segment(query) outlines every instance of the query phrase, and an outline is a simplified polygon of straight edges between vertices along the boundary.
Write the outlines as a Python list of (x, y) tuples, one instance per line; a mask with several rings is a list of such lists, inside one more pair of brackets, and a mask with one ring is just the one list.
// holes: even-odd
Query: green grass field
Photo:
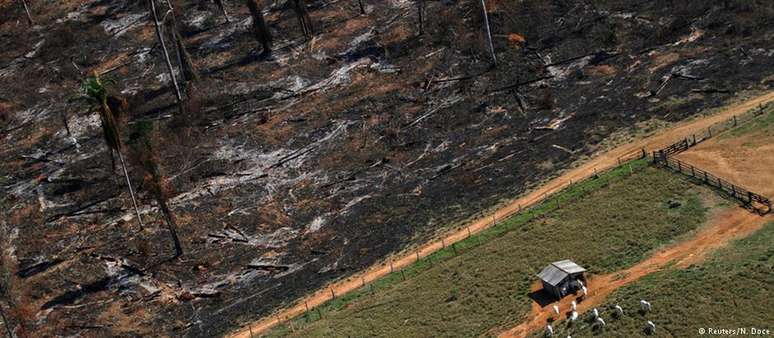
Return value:
[(493, 327), (514, 325), (527, 313), (531, 301), (527, 295), (538, 271), (549, 262), (567, 258), (574, 260), (588, 269), (590, 273), (604, 273), (626, 268), (641, 260), (656, 248), (682, 237), (703, 224), (710, 204), (716, 204), (711, 192), (671, 173), (648, 166), (645, 161), (635, 161), (631, 170), (625, 166), (578, 184), (528, 212), (517, 215), (482, 233), (435, 254), (405, 269), (406, 280), (397, 272), (369, 286), (328, 303), (318, 312), (314, 311), (272, 331), (270, 336), (327, 337), (355, 336), (410, 337), (441, 336), (475, 336), (487, 333)]
[[(762, 229), (747, 238), (738, 240), (710, 255), (704, 263), (683, 269), (666, 270), (649, 275), (638, 281), (619, 289), (608, 298), (605, 304), (599, 307), (607, 323), (604, 332), (604, 336), (628, 337), (644, 335), (643, 329), (647, 319), (657, 324), (656, 337), (686, 337), (699, 336), (699, 328), (756, 328), (769, 329), (774, 336), (774, 292), (772, 288), (774, 279), (774, 223), (769, 223)], [(555, 327), (557, 335), (563, 337), (571, 334), (574, 338), (601, 334), (584, 323), (569, 329), (565, 323), (558, 323)], [(639, 299), (645, 299), (652, 303), (652, 311), (644, 315), (637, 312)], [(615, 303), (625, 308), (626, 315), (619, 319), (609, 318)], [(533, 336), (543, 336), (541, 331)], [(749, 333), (743, 336), (753, 336)]]

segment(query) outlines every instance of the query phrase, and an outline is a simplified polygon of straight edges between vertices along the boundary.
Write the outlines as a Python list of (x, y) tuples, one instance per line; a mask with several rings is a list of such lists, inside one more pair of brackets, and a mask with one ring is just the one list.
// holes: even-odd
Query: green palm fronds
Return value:
[(109, 95), (98, 74), (95, 71), (94, 76), (88, 78), (82, 82), (81, 87), (82, 97), (92, 105), (92, 109), (96, 109), (100, 115), (104, 138), (108, 146), (112, 149), (117, 150), (121, 150), (121, 142), (115, 117), (111, 108), (108, 102)]

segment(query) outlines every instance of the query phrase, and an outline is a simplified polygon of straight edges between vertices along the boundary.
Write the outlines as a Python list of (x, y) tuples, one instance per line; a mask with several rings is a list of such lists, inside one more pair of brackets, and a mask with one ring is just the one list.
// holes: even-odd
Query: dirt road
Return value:
[[(529, 206), (541, 201), (545, 195), (549, 195), (562, 189), (570, 182), (576, 182), (592, 176), (596, 172), (616, 166), (619, 157), (643, 148), (650, 150), (663, 147), (691, 134), (700, 132), (717, 123), (723, 122), (750, 109), (774, 100), (774, 92), (769, 92), (740, 103), (735, 104), (716, 114), (709, 116), (679, 123), (656, 135), (644, 138), (618, 147), (599, 155), (578, 167), (568, 171), (522, 197), (514, 200), (495, 211), (494, 213), (472, 222), (461, 230), (450, 234), (444, 238), (422, 245), (417, 252), (412, 251), (401, 256), (392, 257), (392, 268), (397, 270), (416, 261), (418, 252), (420, 257), (424, 257), (450, 244), (465, 239), (468, 235), (468, 229), (473, 234), (492, 226), (493, 219), (501, 219), (518, 212), (520, 208)], [(301, 299), (293, 306), (281, 310), (270, 316), (251, 323), (249, 327), (244, 327), (233, 333), (228, 337), (241, 338), (249, 338), (251, 334), (259, 336), (283, 321), (304, 314), (307, 306), (311, 309), (324, 303), (331, 299), (331, 290), (338, 296), (360, 288), (364, 280), (367, 284), (392, 272), (389, 264), (383, 262), (345, 280), (335, 282), (305, 298)]]
[[(767, 222), (771, 221), (774, 217), (762, 217), (740, 208), (732, 208), (717, 214), (692, 238), (663, 249), (632, 267), (622, 271), (599, 276), (594, 276), (588, 280), (589, 295), (578, 304), (577, 313), (582, 313), (601, 304), (615, 290), (674, 263), (678, 267), (685, 267), (700, 260), (709, 252), (728, 243), (730, 240), (745, 237), (759, 229)], [(525, 337), (532, 332), (544, 329), (549, 317), (555, 320), (566, 319), (566, 315), (554, 315), (552, 305), (558, 305), (562, 314), (570, 310), (570, 304), (576, 297), (566, 297), (559, 302), (550, 304), (542, 308), (537, 302), (533, 302), (532, 309), (526, 320), (519, 325), (498, 335), (502, 338), (509, 337)], [(543, 287), (539, 284), (532, 287), (536, 291)]]

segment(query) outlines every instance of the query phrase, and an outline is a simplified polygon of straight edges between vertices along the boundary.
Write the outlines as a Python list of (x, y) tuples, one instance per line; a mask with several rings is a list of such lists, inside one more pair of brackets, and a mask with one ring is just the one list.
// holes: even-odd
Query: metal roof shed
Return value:
[(583, 279), (583, 274), (586, 270), (586, 269), (569, 260), (561, 260), (553, 263), (545, 267), (538, 275), (542, 282), (544, 290), (545, 290), (558, 298), (561, 298), (573, 290), (574, 287), (573, 282), (579, 279)]

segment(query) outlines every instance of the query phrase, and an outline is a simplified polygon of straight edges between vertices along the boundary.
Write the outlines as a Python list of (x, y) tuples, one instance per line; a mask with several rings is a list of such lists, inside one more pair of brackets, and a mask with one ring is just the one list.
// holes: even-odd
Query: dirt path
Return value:
[[(771, 221), (774, 217), (762, 217), (740, 208), (732, 208), (713, 216), (708, 225), (704, 227), (692, 238), (660, 250), (653, 255), (628, 269), (614, 273), (598, 276), (594, 276), (588, 280), (589, 295), (577, 304), (577, 312), (582, 313), (600, 304), (615, 290), (625, 285), (636, 281), (642, 277), (657, 271), (669, 265), (674, 264), (678, 267), (686, 267), (701, 260), (709, 252), (726, 244), (733, 239), (746, 237), (762, 227), (766, 222)], [(562, 300), (542, 308), (537, 302), (533, 302), (532, 310), (524, 322), (517, 326), (498, 335), (500, 337), (525, 337), (534, 331), (543, 330), (551, 317), (555, 320), (566, 319), (566, 312), (570, 311), (570, 304), (576, 297), (566, 297)], [(553, 310), (552, 305), (558, 305), (563, 315), (555, 316)], [(534, 291), (539, 290), (542, 286), (538, 284), (533, 287)]]
[[(679, 123), (658, 134), (623, 145), (599, 155), (578, 167), (568, 171), (538, 188), (498, 209), (492, 214), (472, 222), (461, 230), (449, 234), (442, 240), (437, 240), (424, 244), (416, 251), (409, 252), (392, 258), (392, 268), (396, 270), (413, 263), (420, 257), (424, 257), (450, 244), (467, 238), (468, 232), (477, 233), (493, 225), (493, 219), (502, 219), (518, 212), (520, 208), (529, 206), (541, 201), (545, 195), (550, 195), (564, 188), (569, 182), (577, 182), (592, 176), (597, 172), (616, 166), (620, 157), (643, 148), (650, 150), (663, 147), (691, 134), (706, 130), (710, 126), (724, 121), (758, 106), (774, 100), (774, 91), (773, 91), (727, 107), (724, 111), (713, 115)], [(335, 282), (305, 298), (301, 299), (292, 306), (281, 310), (270, 316), (251, 323), (249, 327), (244, 327), (228, 336), (235, 338), (248, 338), (252, 335), (259, 336), (285, 320), (301, 315), (306, 311), (307, 306), (311, 309), (331, 300), (331, 290), (338, 296), (362, 287), (363, 282), (368, 283), (391, 273), (390, 263), (381, 263), (345, 280)]]

